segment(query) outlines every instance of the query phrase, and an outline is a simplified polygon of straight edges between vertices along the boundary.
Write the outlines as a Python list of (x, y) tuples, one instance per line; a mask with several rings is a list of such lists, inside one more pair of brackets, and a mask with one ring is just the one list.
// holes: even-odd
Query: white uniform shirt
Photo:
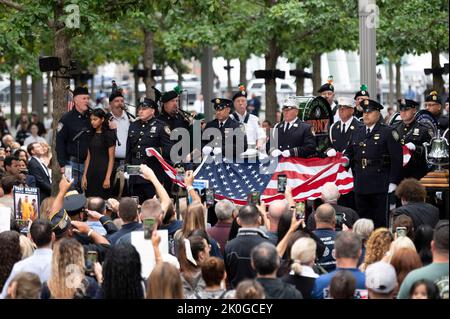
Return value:
[(121, 145), (119, 147), (117, 140), (116, 143), (115, 154), (115, 158), (124, 159), (126, 156), (126, 147), (128, 135), (129, 125), (130, 127), (130, 121), (125, 111), (122, 115), (121, 117), (117, 117), (112, 113), (111, 112), (112, 117), (117, 125), (117, 137), (120, 142)]
[[(263, 128), (259, 125), (259, 121), (257, 116), (250, 114), (249, 115), (246, 111), (244, 115), (240, 115), (239, 113), (235, 112), (231, 114), (232, 118), (237, 121), (243, 124), (244, 124), (247, 138), (247, 141), (248, 145), (255, 145), (257, 144), (257, 140), (262, 139), (266, 140), (266, 135)], [(244, 122), (247, 115), (248, 114), (249, 116), (247, 123), (244, 123)], [(236, 117), (237, 114), (237, 119)]]

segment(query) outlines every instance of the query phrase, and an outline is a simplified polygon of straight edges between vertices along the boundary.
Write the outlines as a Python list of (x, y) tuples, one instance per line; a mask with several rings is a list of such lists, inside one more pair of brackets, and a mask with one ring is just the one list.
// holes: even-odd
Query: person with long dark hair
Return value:
[(141, 263), (139, 254), (131, 244), (121, 243), (112, 247), (107, 254), (107, 255), (103, 264), (103, 279), (102, 286), (97, 292), (96, 299), (143, 299), (145, 295), (144, 290), (144, 283), (141, 274)]
[(21, 255), (19, 235), (17, 232), (11, 231), (5, 231), (0, 234), (0, 290), (2, 290), (5, 283), (15, 263), (21, 260)]
[(90, 121), (93, 128), (89, 144), (87, 156), (85, 162), (85, 167), (82, 182), (82, 187), (85, 191), (86, 197), (102, 197), (104, 200), (110, 198), (111, 188), (110, 181), (114, 162), (115, 152), (115, 140), (112, 131), (108, 129), (106, 118), (105, 119), (106, 113), (101, 109), (95, 109), (90, 116)]

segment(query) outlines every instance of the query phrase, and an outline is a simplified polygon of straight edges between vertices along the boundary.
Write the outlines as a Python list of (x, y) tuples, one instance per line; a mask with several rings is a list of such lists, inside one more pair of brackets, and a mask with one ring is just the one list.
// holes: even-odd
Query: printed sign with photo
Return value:
[(14, 202), (14, 212), (16, 221), (21, 231), (26, 229), (29, 225), (30, 221), (33, 221), (39, 218), (40, 214), (39, 208), (40, 206), (39, 189), (34, 187), (24, 187), (14, 186), (13, 192)]

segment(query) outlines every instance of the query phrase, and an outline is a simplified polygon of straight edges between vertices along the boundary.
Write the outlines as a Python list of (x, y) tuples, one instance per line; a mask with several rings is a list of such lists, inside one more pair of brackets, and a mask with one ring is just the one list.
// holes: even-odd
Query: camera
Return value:
[(96, 251), (89, 250), (86, 255), (85, 264), (85, 269), (86, 274), (90, 276), (94, 271), (94, 265), (98, 260), (98, 252)]
[(156, 221), (155, 219), (150, 217), (151, 218), (145, 218), (143, 222), (144, 238), (145, 239), (151, 239), (153, 230), (156, 223)]
[(296, 220), (305, 219), (305, 203), (303, 202), (297, 202), (295, 207), (296, 213)]
[(396, 230), (397, 236), (400, 237), (406, 237), (407, 235), (407, 228), (405, 227), (397, 227)]
[(206, 205), (211, 206), (213, 206), (215, 202), (214, 197), (214, 190), (213, 188), (209, 188), (205, 190), (205, 197)]

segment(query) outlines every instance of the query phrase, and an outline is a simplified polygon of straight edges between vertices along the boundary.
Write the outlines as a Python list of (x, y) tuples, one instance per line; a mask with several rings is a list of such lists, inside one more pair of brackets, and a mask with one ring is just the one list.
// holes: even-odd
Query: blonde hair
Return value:
[(33, 253), (35, 248), (34, 245), (31, 240), (27, 237), (23, 235), (21, 235), (19, 236), (20, 244), (20, 248), (21, 252), (22, 260), (26, 258), (31, 256)]
[(51, 294), (52, 298), (59, 299), (73, 299), (78, 292), (85, 293), (83, 285), (85, 278), (85, 266), (84, 251), (82, 245), (74, 239), (70, 238), (64, 238), (56, 242), (53, 250), (51, 275), (47, 284)]
[[(178, 237), (184, 238), (188, 237), (190, 232), (196, 229), (206, 230), (205, 213), (204, 206), (200, 203), (194, 203), (189, 206), (186, 214), (184, 218), (180, 236)], [(180, 238), (175, 238), (178, 239)]]
[(411, 249), (412, 250), (416, 252), (417, 252), (416, 248), (413, 242), (410, 238), (405, 236), (406, 237), (401, 236), (403, 237), (399, 237), (392, 242), (390, 246), (389, 253), (389, 258), (388, 263), (391, 259), (394, 254), (399, 250), (403, 248)]
[(373, 263), (381, 260), (385, 254), (389, 251), (390, 245), (393, 240), (392, 234), (390, 232), (387, 228), (379, 228), (374, 230), (370, 236), (367, 242), (366, 248), (366, 252), (363, 269), (364, 269), (369, 265)]
[(54, 197), (46, 197), (42, 202), (40, 208), (40, 218), (49, 220), (49, 217), (52, 212), (51, 213), (51, 209), (55, 199)]
[(300, 275), (302, 271), (302, 265), (309, 264), (315, 261), (316, 255), (316, 244), (314, 240), (310, 238), (306, 237), (302, 237), (296, 241), (293, 245), (291, 249), (291, 259), (293, 262), (291, 268), (296, 275)]
[(158, 263), (152, 271), (148, 279), (147, 288), (147, 299), (183, 299), (183, 286), (180, 274), (176, 267), (171, 264), (167, 262)]

